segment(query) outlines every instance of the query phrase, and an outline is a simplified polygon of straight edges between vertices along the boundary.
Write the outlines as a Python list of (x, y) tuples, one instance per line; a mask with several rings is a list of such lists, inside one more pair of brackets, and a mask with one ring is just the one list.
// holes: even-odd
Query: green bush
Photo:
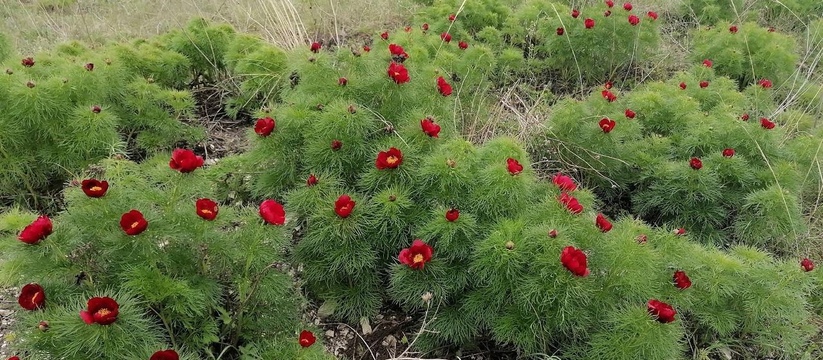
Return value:
[[(67, 210), (53, 218), (53, 233), (31, 244), (18, 241), (16, 237), (26, 238), (24, 227), (35, 217), (23, 212), (9, 212), (1, 216), (3, 286), (37, 283), (44, 289), (46, 301), (40, 310), (20, 311), (14, 328), (16, 338), (26, 340), (13, 343), (12, 349), (25, 358), (54, 359), (146, 359), (157, 350), (175, 349), (186, 359), (218, 358), (271, 359), (271, 354), (291, 354), (289, 358), (325, 359), (319, 344), (302, 350), (297, 335), (301, 328), (299, 295), (282, 256), (290, 233), (279, 226), (263, 224), (256, 208), (238, 208), (222, 205), (199, 207), (196, 200), (212, 196), (212, 183), (202, 169), (188, 174), (170, 169), (169, 157), (160, 155), (139, 165), (128, 161), (105, 160), (91, 176), (108, 181), (101, 197), (97, 184), (80, 183), (79, 179), (65, 190)], [(86, 308), (86, 300), (94, 296), (112, 297), (119, 305), (119, 315), (112, 325), (86, 324), (78, 312)], [(124, 219), (131, 209), (141, 212), (141, 219)]]
[(682, 2), (681, 12), (689, 17), (694, 16), (701, 24), (712, 25), (725, 21), (746, 21), (759, 20), (766, 24), (784, 27), (795, 26), (818, 16), (823, 9), (823, 5), (819, 1), (809, 0), (763, 1), (749, 2), (742, 0), (687, 0)]

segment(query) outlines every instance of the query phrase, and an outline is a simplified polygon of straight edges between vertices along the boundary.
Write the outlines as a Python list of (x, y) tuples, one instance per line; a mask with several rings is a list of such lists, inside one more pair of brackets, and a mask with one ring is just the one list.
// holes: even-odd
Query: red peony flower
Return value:
[(595, 22), (594, 20), (590, 18), (586, 18), (584, 21), (584, 25), (586, 29), (591, 29), (595, 26)]
[(520, 174), (523, 170), (524, 168), (516, 159), (512, 158), (508, 158), (507, 161), (507, 169), (509, 173), (513, 176)]
[(371, 49), (370, 48), (368, 45), (364, 45), (363, 47), (363, 51), (366, 52), (370, 52)]
[(203, 166), (204, 162), (202, 157), (195, 155), (193, 151), (186, 149), (180, 149), (178, 148), (173, 151), (169, 165), (171, 169), (180, 171), (182, 173), (189, 173)]
[(340, 77), (338, 80), (338, 85), (341, 86), (346, 86), (348, 82), (347, 78), (344, 77)]
[(388, 40), (389, 36), (389, 35), (388, 31), (385, 31), (380, 35), (383, 40)]
[(438, 91), (439, 91), (441, 95), (446, 96), (447, 96), (451, 95), (453, 90), (451, 85), (441, 76), (442, 77), (438, 77), (437, 82)]
[(432, 247), (419, 239), (415, 239), (410, 247), (401, 250), (398, 257), (401, 264), (407, 265), (413, 269), (423, 269), (425, 264), (431, 260), (433, 252)]
[(401, 151), (394, 147), (392, 147), (388, 150), (379, 152), (376, 159), (375, 165), (378, 170), (390, 169), (394, 169), (398, 167), (402, 164), (403, 160), (403, 156)]
[(458, 47), (462, 50), (466, 50), (468, 47), (469, 46), (467, 42), (463, 41), (459, 41), (458, 43)]
[(195, 206), (197, 215), (202, 218), (209, 221), (213, 220), (217, 217), (219, 209), (218, 208), (218, 204), (210, 199), (206, 198), (202, 198), (197, 200)]
[(653, 11), (649, 11), (647, 14), (647, 16), (653, 20), (657, 20), (658, 19), (658, 15), (657, 13)]
[(635, 26), (639, 24), (640, 22), (640, 18), (635, 15), (631, 14), (633, 15), (629, 15), (628, 20), (629, 23), (633, 26)]
[(33, 58), (31, 57), (27, 57), (23, 59), (22, 58), (21, 64), (26, 67), (31, 67), (35, 65), (35, 62)]
[(683, 227), (673, 230), (673, 233), (678, 236), (681, 236), (686, 234), (686, 232), (685, 228), (681, 228)]
[(814, 268), (814, 264), (810, 259), (806, 258), (805, 258), (801, 261), (801, 265), (804, 270), (804, 271), (808, 272), (813, 270)]
[(306, 183), (308, 187), (310, 187), (316, 185), (318, 182), (318, 180), (314, 174), (310, 174), (310, 175), (307, 179)]
[(604, 13), (604, 17), (609, 17), (611, 15), (611, 11), (610, 10), (606, 10)]
[(100, 325), (109, 325), (115, 322), (119, 313), (119, 304), (114, 299), (107, 297), (93, 297), (87, 301), (87, 310), (80, 310), (80, 318), (87, 324), (90, 325), (96, 323)]
[(565, 31), (563, 27), (558, 27), (556, 30), (556, 34), (559, 36), (565, 35), (564, 34)]
[(572, 214), (577, 214), (581, 213), (584, 209), (583, 207), (576, 198), (572, 196), (567, 193), (563, 192), (559, 198), (559, 202), (565, 206)]
[(775, 123), (771, 121), (767, 118), (764, 117), (760, 119), (761, 126), (765, 129), (770, 130), (774, 128), (775, 127)]
[(713, 63), (710, 59), (707, 59), (703, 60), (703, 65), (708, 68), (711, 68), (713, 64)]
[(24, 285), (18, 298), (18, 304), (25, 310), (31, 311), (44, 308), (46, 299), (44, 290), (41, 285), (34, 283)]
[(410, 81), (410, 77), (406, 68), (403, 64), (392, 62), (389, 66), (387, 71), (389, 76), (395, 83), (400, 84), (406, 83)]
[(614, 5), (614, 1), (610, 0), (605, 0), (605, 3), (608, 8), (612, 8)]
[(122, 230), (128, 235), (132, 236), (137, 235), (141, 233), (147, 229), (148, 223), (141, 212), (133, 209), (128, 212), (123, 214), (121, 217), (120, 224)]
[(446, 43), (450, 43), (452, 37), (449, 33), (445, 32), (443, 33), (441, 33), (440, 38), (441, 36), (441, 40), (445, 41)]
[(651, 299), (647, 304), (648, 312), (658, 321), (662, 323), (669, 323), (675, 321), (675, 316), (677, 313), (673, 307), (668, 304), (662, 302), (655, 299)]
[(51, 221), (46, 215), (42, 215), (24, 228), (18, 236), (18, 240), (31, 245), (36, 244), (50, 235), (54, 229)]
[(272, 133), (275, 128), (276, 124), (275, 125), (275, 120), (270, 117), (266, 117), (264, 118), (259, 118), (256, 122), (254, 130), (257, 134), (263, 137), (267, 137)]
[(286, 220), (286, 214), (284, 208), (281, 204), (276, 201), (271, 199), (267, 199), (262, 202), (259, 207), (259, 214), (264, 221), (268, 224), (279, 226), (284, 225)]
[(587, 257), (584, 252), (572, 246), (567, 246), (561, 251), (560, 260), (563, 266), (573, 274), (580, 277), (585, 277), (591, 273), (587, 267)]
[(406, 53), (405, 52), (402, 46), (393, 43), (389, 45), (389, 50), (392, 56), (401, 56)]
[(632, 4), (627, 2), (628, 3), (624, 3), (623, 6), (624, 10), (629, 11), (631, 11), (633, 8)]
[(741, 115), (740, 119), (744, 121), (748, 121), (750, 117), (748, 113), (743, 113), (745, 114)]
[(733, 34), (737, 33), (738, 31), (738, 30), (737, 26), (732, 25), (731, 27), (730, 25), (729, 31)]
[(427, 23), (423, 23), (421, 27), (424, 32), (429, 30), (429, 24)]
[(596, 225), (601, 231), (605, 233), (610, 231), (611, 230), (613, 226), (611, 222), (601, 213), (597, 213), (599, 214), (596, 217), (596, 222), (595, 220)]
[(460, 215), (459, 209), (452, 208), (446, 212), (445, 217), (447, 221), (452, 222), (457, 221)]
[(685, 90), (687, 88), (687, 84), (686, 86), (685, 82), (681, 82), (679, 85), (679, 87), (683, 90)]
[(454, 22), (456, 18), (456, 15), (454, 14), (450, 14), (448, 18), (450, 22)]
[(341, 141), (335, 139), (335, 140), (332, 141), (330, 146), (332, 150), (336, 151), (342, 148), (343, 145)]
[(167, 349), (169, 350), (163, 350), (155, 352), (151, 357), (150, 360), (179, 360), (179, 355), (176, 351), (172, 349)]
[(765, 78), (758, 81), (758, 85), (766, 89), (772, 88), (773, 84), (772, 83), (769, 79), (765, 79)]
[(430, 137), (437, 138), (441, 129), (440, 125), (434, 122), (434, 121), (431, 117), (427, 117), (421, 120), (421, 127), (424, 133)]
[(91, 109), (92, 112), (96, 114), (99, 114), (102, 110), (102, 108), (98, 105), (93, 105)]
[(316, 53), (318, 53), (322, 47), (322, 45), (318, 42), (313, 42), (310, 46), (310, 48), (311, 52)]
[(558, 233), (556, 229), (553, 229), (549, 231), (548, 236), (551, 238), (556, 238), (558, 235)]
[(306, 330), (302, 330), (299, 336), (299, 344), (304, 348), (309, 347), (315, 343), (316, 342), (316, 338), (312, 332)]
[(634, 119), (636, 115), (636, 113), (630, 109), (626, 109), (625, 112), (625, 116), (630, 119)]
[(571, 16), (574, 18), (578, 18), (580, 14), (580, 13), (577, 9), (573, 9), (571, 13)]
[(608, 118), (604, 118), (599, 121), (599, 126), (602, 130), (605, 133), (609, 133), (614, 129), (616, 125), (615, 121)]
[(84, 193), (89, 197), (95, 198), (99, 198), (105, 195), (108, 189), (109, 185), (107, 181), (101, 181), (93, 178), (91, 179), (86, 179), (81, 182), (81, 188)]
[(7, 359), (8, 360), (19, 360), (21, 359), (17, 356), (13, 356)]
[(681, 290), (684, 290), (692, 286), (692, 284), (690, 279), (685, 272), (681, 270), (676, 270), (673, 275), (673, 281), (676, 287)]
[(344, 218), (349, 217), (353, 210), (356, 204), (347, 194), (342, 194), (335, 202), (335, 212), (339, 217)]
[(577, 186), (572, 178), (568, 176), (564, 175), (558, 172), (552, 179), (554, 184), (562, 191), (575, 191), (577, 188)]
[(709, 82), (704, 80), (699, 83), (699, 85), (701, 88), (705, 88), (709, 86)]
[(690, 167), (695, 170), (699, 170), (701, 169), (703, 165), (701, 159), (700, 159), (696, 157), (692, 157), (689, 162)]
[(734, 156), (735, 154), (735, 150), (732, 148), (727, 148), (722, 151), (722, 155), (729, 158)]
[(614, 102), (616, 99), (617, 97), (609, 90), (607, 89), (600, 92), (604, 99), (605, 99), (609, 102)]

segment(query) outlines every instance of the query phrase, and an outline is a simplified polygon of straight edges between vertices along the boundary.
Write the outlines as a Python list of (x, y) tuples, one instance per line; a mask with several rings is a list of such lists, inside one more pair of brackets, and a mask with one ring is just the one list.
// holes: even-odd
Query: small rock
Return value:
[(334, 337), (335, 333), (335, 331), (333, 330), (327, 330), (325, 333), (326, 338), (330, 338)]
[(372, 333), (372, 328), (367, 317), (364, 317), (360, 319), (360, 323), (363, 335), (368, 335)]

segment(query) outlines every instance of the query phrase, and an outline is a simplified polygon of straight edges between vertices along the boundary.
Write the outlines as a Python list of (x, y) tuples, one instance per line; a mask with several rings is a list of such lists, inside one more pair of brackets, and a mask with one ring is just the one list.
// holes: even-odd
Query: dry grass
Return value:
[(76, 39), (96, 46), (111, 40), (122, 40), (159, 34), (171, 29), (183, 27), (191, 17), (201, 17), (211, 20), (228, 22), (241, 31), (259, 34), (271, 42), (287, 48), (309, 43), (309, 39), (324, 38), (340, 39), (363, 32), (370, 33), (389, 26), (397, 25), (401, 19), (409, 17), (415, 9), (411, 0), (130, 0), (79, 0), (71, 5), (53, 9), (46, 9), (33, 0), (2, 0), (0, 4), (0, 31), (10, 35), (17, 51), (24, 54), (35, 53), (52, 47), (56, 44)]

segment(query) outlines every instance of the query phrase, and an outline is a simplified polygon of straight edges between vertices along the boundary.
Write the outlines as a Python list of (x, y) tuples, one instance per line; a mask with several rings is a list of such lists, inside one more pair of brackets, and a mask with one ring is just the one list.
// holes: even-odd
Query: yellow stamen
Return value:
[(389, 165), (393, 165), (398, 162), (398, 158), (394, 156), (389, 156), (386, 160), (386, 161)]
[(214, 213), (210, 210), (206, 209), (201, 209), (201, 213), (205, 215), (210, 215)]
[(98, 310), (95, 314), (95, 315), (104, 316), (108, 315), (112, 312), (109, 309), (105, 308)]
[(413, 263), (420, 263), (424, 261), (423, 255), (421, 254), (416, 254), (413, 258)]
[(130, 227), (132, 229), (133, 229), (139, 226), (139, 222), (133, 222)]
[(94, 186), (89, 189), (92, 191), (101, 191), (102, 189), (102, 187), (98, 186)]
[(40, 294), (42, 293), (39, 292), (35, 293), (31, 300), (33, 304), (36, 304), (38, 300), (38, 298), (42, 295)]

